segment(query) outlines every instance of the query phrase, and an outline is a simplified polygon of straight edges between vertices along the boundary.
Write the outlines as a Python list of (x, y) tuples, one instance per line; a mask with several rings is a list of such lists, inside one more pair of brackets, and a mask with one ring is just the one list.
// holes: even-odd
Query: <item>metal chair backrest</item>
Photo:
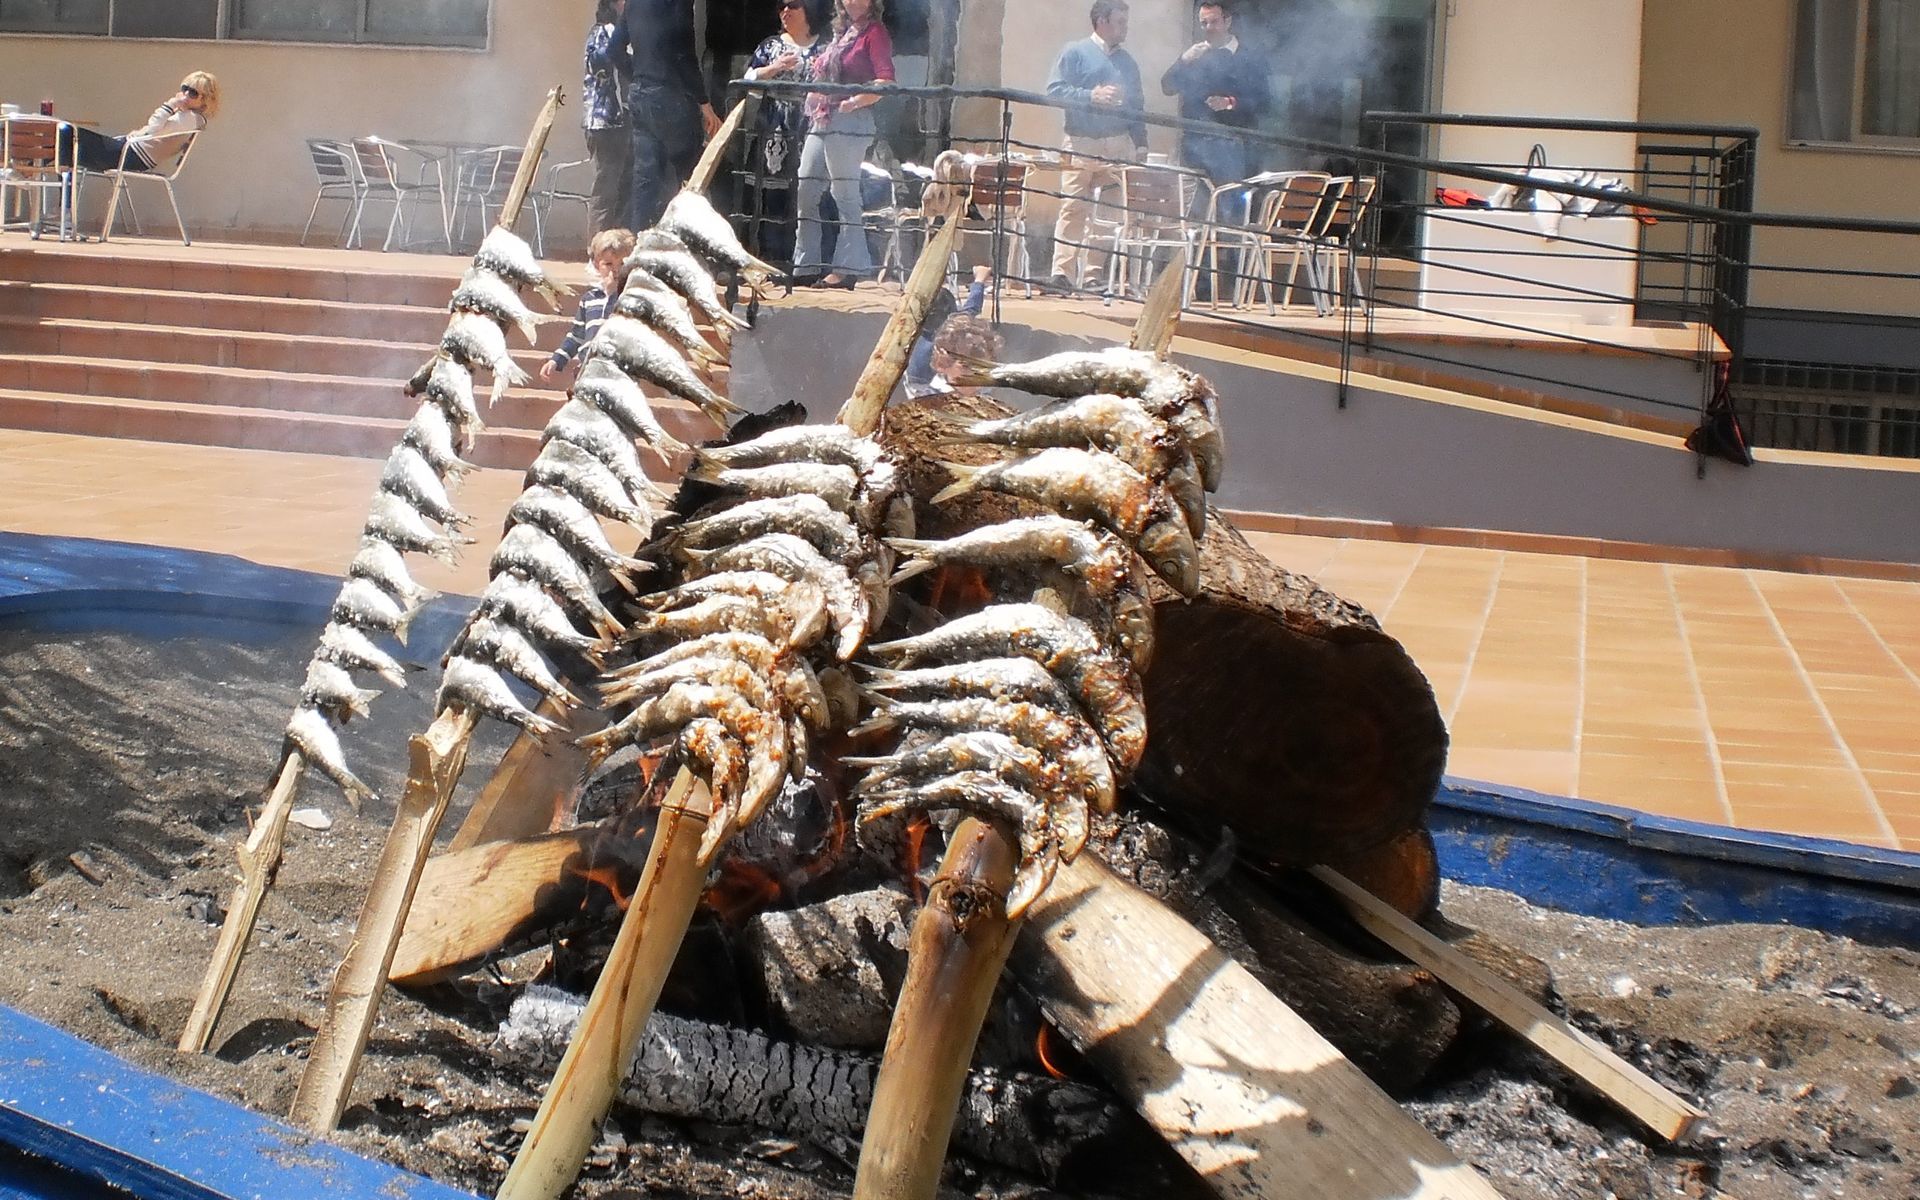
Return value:
[(506, 191), (517, 173), (524, 155), (524, 147), (500, 145), (476, 152), (470, 156), (463, 172), (465, 177), (460, 184), (461, 190), (491, 198)]
[(1353, 183), (1352, 177), (1342, 176), (1330, 178), (1319, 205), (1303, 231), (1305, 236), (1313, 240), (1320, 240), (1326, 237)]
[(397, 190), (399, 185), (394, 161), (384, 141), (376, 136), (353, 139), (352, 146), (363, 179), (370, 185)]
[(353, 184), (356, 180), (353, 155), (348, 148), (337, 142), (326, 139), (308, 138), (306, 142), (317, 179), (320, 184)]
[(1335, 241), (1346, 242), (1351, 240), (1356, 230), (1362, 229), (1378, 187), (1378, 179), (1374, 176), (1362, 176), (1343, 180), (1335, 179), (1336, 184), (1344, 181), (1347, 185), (1337, 204), (1332, 205), (1328, 224), (1323, 236)]
[(1024, 181), (1028, 168), (1026, 163), (995, 158), (975, 163), (970, 170), (968, 200), (984, 217), (990, 219), (994, 210), (1003, 210), (1012, 215), (1023, 211), (1026, 194)]
[(69, 172), (76, 169), (73, 160), (76, 150), (70, 150), (67, 163), (62, 165), (59, 154), (59, 130), (63, 123), (52, 117), (17, 115), (4, 119), (4, 149), (0, 151), (0, 165), (20, 176)]
[(1320, 210), (1332, 180), (1326, 172), (1299, 172), (1280, 180), (1265, 198), (1260, 224), (1268, 233), (1305, 237)]
[(1141, 230), (1164, 231), (1181, 227), (1188, 211), (1184, 185), (1186, 174), (1167, 167), (1154, 165), (1136, 165), (1122, 168), (1120, 181), (1122, 220), (1129, 227)]

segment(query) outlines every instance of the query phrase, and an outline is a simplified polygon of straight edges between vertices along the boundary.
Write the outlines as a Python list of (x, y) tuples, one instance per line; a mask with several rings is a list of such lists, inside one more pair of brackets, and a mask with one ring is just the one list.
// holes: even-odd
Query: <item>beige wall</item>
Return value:
[[(1756, 207), (1761, 211), (1916, 220), (1920, 215), (1920, 155), (1790, 147), (1785, 138), (1791, 50), (1792, 0), (1646, 0), (1646, 49), (1642, 78), (1642, 112), (1648, 120), (1682, 120), (1757, 126), (1760, 132)], [(1753, 257), (1759, 263), (1920, 273), (1920, 238), (1757, 230)], [(1754, 274), (1750, 297), (1755, 305), (1920, 316), (1920, 287), (1907, 283)]]
[[(1627, 120), (1638, 119), (1640, 91), (1641, 7), (1637, 0), (1455, 0), (1447, 7), (1439, 105), (1441, 112)], [(1599, 168), (1626, 168), (1632, 165), (1631, 135), (1544, 133), (1454, 128), (1442, 132), (1437, 157), (1462, 161), (1523, 162), (1534, 141), (1543, 142), (1552, 162)]]
[[(298, 232), (312, 202), (315, 181), (303, 139), (377, 134), (391, 138), (428, 137), (521, 144), (549, 86), (564, 85), (568, 102), (549, 148), (549, 163), (585, 157), (578, 109), (581, 47), (593, 10), (592, 0), (495, 0), (489, 49), (483, 51), (350, 47), (231, 41), (196, 42), (0, 35), (0, 99), (32, 105), (51, 95), (60, 114), (95, 120), (103, 131), (119, 132), (139, 125), (189, 69), (211, 70), (222, 83), (223, 110), (195, 150), (178, 188), (193, 235), (213, 240), (234, 229)], [(584, 227), (576, 204), (561, 211), (568, 227)], [(325, 221), (339, 206), (325, 207), (315, 233), (325, 245)]]

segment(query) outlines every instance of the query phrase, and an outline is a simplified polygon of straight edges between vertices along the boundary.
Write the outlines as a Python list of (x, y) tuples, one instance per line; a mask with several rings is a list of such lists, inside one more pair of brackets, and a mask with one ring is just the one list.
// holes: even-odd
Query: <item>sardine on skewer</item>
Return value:
[(400, 662), (382, 650), (356, 626), (330, 622), (323, 629), (315, 656), (348, 668), (367, 671), (377, 675), (397, 688), (405, 689), (408, 683)]
[(474, 539), (465, 535), (443, 532), (432, 527), (416, 508), (400, 497), (383, 491), (375, 496), (363, 527), (364, 536), (384, 541), (403, 551), (426, 554), (448, 566), (456, 565), (460, 546), (474, 543)]
[(457, 703), (472, 708), (486, 715), (515, 724), (537, 738), (545, 739), (561, 731), (562, 726), (529, 709), (515, 694), (493, 665), (456, 653), (448, 659), (436, 701), (436, 712)]
[(630, 273), (626, 286), (614, 302), (612, 311), (619, 315), (642, 321), (676, 344), (704, 371), (725, 364), (727, 358), (709, 344), (693, 320), (690, 306), (684, 297), (656, 277), (641, 270)]
[[(431, 401), (420, 404), (402, 435), (403, 443), (413, 447), (444, 480), (457, 481), (473, 469), (473, 465), (460, 459), (457, 452), (455, 426), (439, 402)], [(456, 370), (465, 370), (449, 360), (441, 359), (435, 363), (446, 362)], [(476, 409), (471, 415), (476, 422), (479, 415)], [(468, 403), (471, 408), (470, 378)]]
[(482, 617), (473, 620), (462, 630), (455, 650), (460, 656), (488, 663), (519, 678), (564, 708), (576, 708), (582, 704), (581, 698), (570, 690), (549, 666), (529, 637), (517, 627), (505, 622)]
[(316, 655), (310, 662), (300, 693), (300, 701), (304, 705), (328, 711), (365, 717), (370, 714), (369, 703), (380, 694), (377, 690), (360, 688), (344, 668), (324, 657)]
[(746, 323), (729, 312), (721, 301), (718, 289), (711, 273), (677, 237), (657, 230), (645, 232), (625, 264), (627, 269), (648, 272), (682, 294), (696, 310), (709, 319), (724, 338), (730, 338), (732, 331), (747, 328)]
[(518, 628), (542, 645), (563, 647), (581, 656), (597, 667), (603, 663), (605, 648), (604, 640), (581, 634), (559, 600), (539, 585), (516, 574), (504, 574), (493, 577), (484, 590), (474, 611), (477, 617), (495, 617)]
[(711, 551), (690, 550), (685, 553), (701, 576), (736, 571), (764, 571), (795, 583), (806, 583), (819, 588), (825, 598), (836, 638), (835, 657), (842, 661), (850, 660), (872, 628), (874, 609), (866, 593), (843, 566), (826, 558), (807, 541), (791, 534), (769, 533)]
[(327, 715), (316, 708), (303, 704), (294, 709), (285, 731), (286, 742), (310, 764), (318, 768), (344, 792), (356, 811), (365, 800), (374, 798), (375, 792), (347, 767), (336, 729)]
[(1061, 854), (1057, 846), (1049, 807), (1034, 795), (994, 773), (982, 770), (967, 770), (912, 784), (866, 790), (859, 794), (860, 819), (865, 824), (906, 811), (952, 809), (1009, 826), (1015, 830), (1020, 860), (1004, 906), (1009, 919), (1019, 918), (1046, 889), (1056, 873)]
[(830, 424), (781, 426), (749, 440), (723, 445), (700, 447), (694, 455), (702, 464), (741, 468), (759, 467), (783, 463), (807, 461), (852, 467), (865, 473), (884, 460), (884, 451), (875, 439), (855, 434), (843, 424)]
[(580, 562), (592, 564), (621, 580), (651, 570), (654, 564), (618, 552), (591, 511), (570, 493), (537, 484), (523, 491), (507, 511), (507, 522), (532, 526), (550, 535)]
[(702, 192), (685, 188), (670, 200), (655, 227), (675, 235), (693, 251), (713, 264), (765, 279), (778, 274), (776, 269), (747, 252), (727, 218), (717, 210)]
[(546, 442), (527, 470), (525, 478), (528, 484), (548, 487), (569, 494), (594, 513), (633, 526), (644, 537), (650, 535), (654, 514), (645, 504), (636, 502), (621, 479), (600, 459), (569, 441), (554, 440)]
[(687, 446), (669, 433), (659, 421), (639, 384), (608, 359), (588, 358), (582, 366), (573, 391), (573, 399), (588, 402), (619, 423), (630, 435), (654, 449), (665, 460), (670, 460), (687, 450)]
[(419, 610), (405, 606), (377, 585), (363, 578), (350, 578), (343, 584), (330, 610), (329, 621), (366, 630), (378, 630), (390, 633), (402, 644), (406, 642), (409, 625)]
[(538, 330), (534, 314), (520, 298), (514, 285), (486, 266), (474, 266), (467, 270), (453, 293), (448, 307), (451, 312), (473, 312), (487, 316), (503, 326), (516, 328), (530, 345), (538, 341)]
[(409, 609), (417, 609), (432, 601), (439, 594), (414, 582), (406, 567), (402, 552), (390, 543), (376, 537), (363, 536), (355, 556), (349, 565), (348, 575), (375, 583)]
[(616, 475), (632, 497), (648, 499), (656, 504), (665, 503), (669, 497), (646, 474), (632, 440), (616, 421), (595, 406), (576, 399), (567, 401), (548, 422), (542, 433), (542, 443), (558, 440), (568, 442), (591, 454)]
[(533, 526), (514, 524), (497, 547), (489, 563), (490, 575), (513, 572), (545, 587), (577, 615), (588, 621), (595, 630), (608, 637), (621, 631), (621, 625), (597, 594), (587, 571), (550, 535)]
[(642, 322), (616, 314), (606, 319), (596, 336), (583, 351), (583, 356), (606, 358), (639, 382), (652, 384), (694, 404), (711, 419), (724, 426), (728, 419), (744, 411), (706, 385), (692, 370), (685, 359), (666, 338)]
[(454, 432), (459, 436), (461, 450), (471, 450), (477, 433), (485, 426), (476, 402), (471, 367), (458, 358), (445, 354), (436, 356), (426, 370), (419, 393), (439, 406)]
[(472, 261), (474, 266), (487, 268), (514, 284), (533, 288), (558, 312), (562, 301), (571, 294), (570, 289), (551, 280), (526, 242), (504, 227), (496, 225), (486, 235)]
[(509, 387), (526, 385), (530, 377), (513, 362), (501, 327), (488, 317), (473, 312), (455, 312), (450, 320), (440, 344), (442, 349), (456, 358), (470, 370), (477, 366), (486, 368), (493, 376), (490, 397), (491, 403), (498, 403)]
[(456, 509), (439, 475), (418, 449), (403, 440), (388, 456), (378, 483), (380, 489), (403, 499), (422, 514), (451, 528), (459, 528), (471, 523), (472, 518)]

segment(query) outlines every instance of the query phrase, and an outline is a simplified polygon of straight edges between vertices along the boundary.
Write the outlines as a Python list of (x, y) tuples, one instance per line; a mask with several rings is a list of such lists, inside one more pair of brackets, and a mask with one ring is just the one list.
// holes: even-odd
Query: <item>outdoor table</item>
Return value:
[(499, 143), (427, 138), (401, 138), (394, 141), (434, 165), (443, 223), (443, 230), (451, 253), (454, 216), (453, 205), (462, 171), (471, 156), (495, 148)]

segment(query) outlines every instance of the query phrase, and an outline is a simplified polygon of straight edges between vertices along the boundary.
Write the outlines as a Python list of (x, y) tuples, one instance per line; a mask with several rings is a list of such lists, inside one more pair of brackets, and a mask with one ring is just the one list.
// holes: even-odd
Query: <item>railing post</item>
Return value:
[(1004, 192), (1009, 166), (1011, 134), (1011, 102), (1002, 98), (999, 158), (993, 241), (993, 268), (994, 280), (991, 323), (996, 327), (1002, 322), (1001, 303), (1004, 284), (1006, 260), (1005, 233), (1005, 199)]

